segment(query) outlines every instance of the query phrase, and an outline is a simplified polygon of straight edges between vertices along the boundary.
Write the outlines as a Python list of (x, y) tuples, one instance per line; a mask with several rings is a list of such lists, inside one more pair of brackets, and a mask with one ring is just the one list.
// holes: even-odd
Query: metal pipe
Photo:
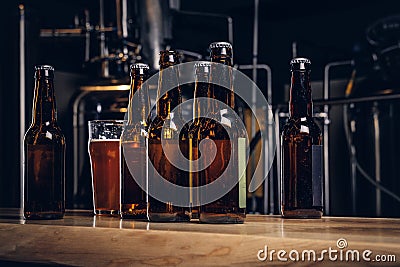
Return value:
[(180, 10), (180, 6), (181, 6), (180, 0), (169, 0), (169, 3), (170, 9), (176, 10)]
[(85, 15), (85, 27), (86, 31), (85, 36), (85, 62), (88, 62), (90, 59), (90, 30), (91, 26), (90, 23), (89, 10), (85, 9), (84, 13)]
[[(256, 67), (258, 69), (263, 69), (266, 71), (267, 75), (267, 93), (266, 95), (268, 103), (272, 106), (272, 71), (269, 65), (265, 64), (257, 64)], [(247, 70), (252, 69), (255, 67), (252, 65), (238, 65), (238, 68), (241, 69), (245, 69)]]
[[(122, 0), (121, 3), (121, 24), (122, 36), (120, 37), (120, 41), (122, 41), (122, 51), (124, 55), (124, 58), (128, 58), (129, 57), (129, 53), (127, 45), (125, 41), (128, 37), (128, 7), (127, 0)], [(129, 72), (129, 67), (128, 65), (124, 65), (124, 70), (125, 72)]]
[(123, 39), (128, 37), (127, 14), (127, 0), (116, 0), (116, 19), (117, 31), (117, 35), (119, 39)]
[[(251, 109), (256, 112), (256, 93), (257, 87), (256, 89), (257, 77), (257, 71), (258, 49), (258, 12), (259, 0), (254, 0), (254, 9), (253, 32), (253, 54), (252, 61), (253, 65), (252, 74), (252, 79), (254, 82), (252, 88), (252, 100)], [(256, 126), (255, 117), (251, 115), (251, 134), (252, 138), (254, 138), (256, 131)], [(253, 169), (255, 168), (256, 162), (255, 164), (256, 159), (253, 157), (251, 162), (252, 168)], [(253, 201), (253, 205), (255, 205), (255, 192), (253, 192), (252, 195)], [(256, 207), (253, 207), (254, 211)], [(263, 193), (266, 194), (266, 192)], [(264, 154), (267, 155), (269, 154)]]
[(233, 20), (232, 18), (228, 16), (227, 18), (228, 28), (228, 40), (232, 45), (233, 43)]
[(327, 105), (339, 105), (355, 103), (369, 102), (376, 101), (387, 101), (396, 99), (400, 99), (400, 94), (394, 94), (390, 94), (380, 95), (350, 98), (346, 97), (347, 98), (332, 98), (329, 100), (321, 100), (321, 99), (313, 101), (314, 106)]
[[(268, 181), (264, 182), (264, 214), (273, 213), (274, 205), (274, 197), (273, 174), (273, 169), (268, 169), (267, 166), (271, 166), (274, 156), (273, 154), (274, 150), (274, 143), (269, 141), (273, 139), (273, 135), (275, 131), (273, 118), (272, 111), (267, 110), (267, 125), (268, 137), (264, 137), (264, 144), (267, 143), (266, 150), (265, 149), (264, 167), (264, 178), (267, 174), (269, 177)], [(264, 69), (267, 74), (267, 91), (266, 95), (268, 103), (272, 106), (272, 72), (270, 66), (266, 64), (257, 64), (256, 67), (258, 69)], [(241, 69), (253, 69), (255, 65), (239, 65), (238, 68)], [(267, 192), (270, 194), (269, 202), (268, 204)], [(270, 207), (270, 211), (268, 211), (268, 207)], [(278, 201), (279, 199), (279, 193), (278, 195)], [(267, 109), (269, 107), (264, 107)]]
[(80, 118), (79, 107), (80, 102), (84, 96), (85, 96), (91, 92), (89, 91), (84, 91), (74, 100), (73, 107), (73, 194), (74, 198), (78, 193), (79, 177), (79, 164), (80, 160), (79, 153), (79, 127), (83, 125), (83, 119)]
[(128, 5), (127, 0), (122, 0), (122, 37), (124, 38), (128, 38)]
[(115, 9), (116, 13), (116, 17), (117, 33), (118, 38), (121, 39), (123, 38), (122, 21), (122, 5), (121, 0), (116, 0), (115, 5), (116, 3), (116, 7)]
[(25, 133), (25, 123), (26, 119), (25, 100), (25, 7), (21, 4), (19, 7), (19, 52), (20, 59), (19, 57), (20, 83), (20, 102), (19, 106), (20, 112), (19, 137), (20, 142), (20, 183), (21, 187), (20, 206), (21, 207), (20, 211), (20, 215), (23, 215), (24, 201), (24, 164), (25, 166), (24, 157), (24, 146), (23, 142)]
[(293, 42), (292, 43), (292, 58), (296, 58), (297, 56), (297, 42), (295, 41)]
[[(99, 21), (100, 29), (102, 29), (105, 27), (104, 20), (104, 0), (100, 0), (99, 3), (100, 4), (99, 11)], [(102, 59), (105, 55), (105, 33), (102, 31), (101, 30), (100, 37), (100, 56)]]
[[(108, 56), (108, 49), (106, 45), (106, 39), (105, 32), (101, 30), (104, 29), (105, 25), (104, 18), (104, 0), (100, 0), (99, 4), (100, 4), (99, 12), (99, 16), (100, 32), (100, 58), (104, 58)], [(102, 61), (101, 64), (101, 75), (104, 79), (109, 77), (109, 66), (108, 61)]]
[[(329, 181), (330, 183), (329, 174), (329, 126), (330, 122), (329, 115), (329, 105), (325, 104), (323, 109), (326, 114), (326, 118), (324, 120), (323, 132), (324, 162), (324, 203), (325, 215), (330, 215), (330, 204)], [(329, 78), (331, 68), (341, 66), (352, 65), (354, 64), (353, 60), (342, 61), (332, 62), (327, 64), (324, 69), (324, 74), (323, 97), (324, 101), (329, 99), (330, 86), (329, 82), (330, 76)]]
[(85, 37), (86, 31), (87, 30), (79, 28), (65, 29), (60, 28), (56, 29), (41, 29), (40, 32), (40, 37), (44, 37), (44, 38), (48, 37), (52, 38), (57, 37)]
[[(344, 61), (340, 61), (328, 63), (329, 64), (325, 65), (324, 72), (324, 82), (323, 99), (325, 99), (325, 100), (329, 99), (329, 88), (330, 90), (329, 77), (330, 70), (332, 67), (345, 66), (350, 66), (354, 64), (354, 61), (352, 60), (346, 60)], [(325, 109), (324, 111), (326, 112)]]
[[(274, 136), (273, 137), (274, 131), (274, 123), (273, 118), (272, 109), (267, 111), (268, 135), (268, 151), (269, 149), (268, 159), (266, 160), (267, 166), (272, 166), (274, 155), (274, 145), (272, 141)], [(269, 104), (272, 105), (272, 73), (271, 68), (267, 65), (261, 65), (259, 66), (266, 70), (267, 74), (267, 99)], [(270, 189), (270, 214), (273, 214), (275, 209), (274, 204), (274, 181), (273, 176), (274, 178), (274, 172), (273, 168), (268, 169), (270, 170), (265, 170), (267, 171), (269, 175)], [(278, 195), (279, 196), (279, 192)], [(278, 198), (279, 201), (279, 197)]]
[[(352, 144), (350, 149), (351, 151), (351, 156), (350, 154), (351, 160), (350, 158), (351, 164), (351, 177), (352, 199), (352, 215), (355, 216), (356, 216), (356, 191), (355, 191), (357, 180), (357, 164), (355, 152), (355, 148), (353, 144)], [(353, 189), (354, 187), (354, 191)]]
[(143, 54), (147, 61), (151, 69), (158, 70), (159, 68), (159, 52), (163, 49), (164, 45), (165, 32), (164, 28), (167, 27), (164, 23), (166, 20), (166, 16), (168, 16), (167, 9), (166, 5), (163, 4), (161, 0), (138, 0), (138, 11), (140, 15), (140, 42), (143, 46)]
[[(374, 101), (373, 111), (372, 109), (373, 114), (374, 134), (374, 138), (375, 160), (375, 180), (377, 184), (380, 184), (381, 180), (381, 165), (380, 144), (380, 135), (379, 114), (378, 103)], [(381, 216), (381, 191), (380, 187), (376, 187), (376, 193), (375, 191), (376, 199), (376, 216), (379, 217)]]
[[(257, 70), (258, 50), (258, 16), (259, 0), (254, 0), (254, 6), (255, 4), (254, 11), (253, 31), (253, 55), (252, 60), (253, 66), (252, 75), (254, 83), (258, 82), (257, 81)], [(256, 96), (255, 92), (256, 88), (253, 88), (252, 101), (254, 105), (256, 101), (255, 96), (256, 98)]]
[(277, 182), (278, 202), (279, 211), (280, 213), (281, 205), (282, 194), (281, 189), (282, 179), (281, 174), (282, 176), (281, 164), (281, 160), (280, 162), (281, 156), (281, 152), (280, 133), (280, 108), (277, 108), (275, 112), (275, 120), (276, 124), (275, 128), (276, 144), (277, 165), (277, 176), (278, 184)]

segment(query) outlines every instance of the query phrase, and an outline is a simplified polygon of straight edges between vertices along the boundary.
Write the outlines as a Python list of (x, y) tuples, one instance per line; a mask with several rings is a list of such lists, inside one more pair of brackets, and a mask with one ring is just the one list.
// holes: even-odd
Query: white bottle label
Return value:
[(239, 187), (239, 208), (246, 208), (246, 139), (244, 138), (238, 138), (238, 167)]

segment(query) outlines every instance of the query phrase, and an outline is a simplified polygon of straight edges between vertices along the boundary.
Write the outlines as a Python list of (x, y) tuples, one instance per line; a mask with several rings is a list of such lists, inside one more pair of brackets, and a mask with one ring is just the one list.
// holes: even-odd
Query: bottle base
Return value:
[(225, 213), (227, 214), (211, 213), (200, 213), (199, 220), (200, 223), (205, 223), (226, 224), (243, 224), (245, 220), (245, 214)]
[(199, 218), (199, 211), (197, 210), (192, 210), (190, 216), (190, 218), (194, 220), (198, 220)]
[(120, 214), (119, 210), (109, 210), (99, 209), (95, 209), (94, 212), (95, 215), (104, 216), (119, 216)]
[(24, 214), (24, 218), (27, 220), (46, 220), (63, 219), (64, 217), (64, 213), (62, 212), (25, 212)]
[(190, 219), (189, 215), (178, 213), (149, 213), (149, 220), (155, 222), (189, 222), (190, 220)]
[(126, 211), (122, 211), (121, 213), (121, 217), (122, 219), (126, 219), (143, 220), (148, 221), (147, 210), (145, 209), (143, 210)]
[(302, 209), (286, 210), (282, 209), (281, 214), (283, 218), (294, 219), (320, 219), (322, 215), (322, 211), (315, 209)]

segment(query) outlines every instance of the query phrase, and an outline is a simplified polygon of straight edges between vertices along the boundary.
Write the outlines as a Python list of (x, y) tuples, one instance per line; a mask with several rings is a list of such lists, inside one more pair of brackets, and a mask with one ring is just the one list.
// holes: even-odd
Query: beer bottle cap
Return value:
[(208, 61), (198, 61), (200, 62), (196, 62), (194, 68), (195, 66), (195, 72), (196, 74), (201, 73), (209, 73), (210, 71), (211, 63)]
[(171, 65), (175, 64), (179, 64), (179, 56), (178, 52), (171, 50), (163, 50), (158, 54), (160, 54), (160, 58), (159, 63), (160, 65), (165, 64)]
[(142, 63), (135, 63), (130, 66), (131, 76), (134, 74), (144, 75), (149, 69), (149, 65)]
[(41, 78), (43, 77), (48, 78), (54, 78), (54, 67), (49, 65), (36, 65), (35, 68), (35, 78)]
[(209, 49), (211, 50), (211, 57), (216, 56), (223, 56), (232, 57), (232, 46), (230, 43), (226, 42), (214, 42), (209, 45)]
[(311, 65), (311, 61), (309, 59), (305, 58), (293, 58), (290, 62), (292, 72), (293, 71), (297, 71), (295, 70), (302, 71), (309, 70)]
[(210, 44), (209, 47), (210, 49), (219, 48), (227, 48), (232, 49), (232, 45), (228, 42), (214, 42)]

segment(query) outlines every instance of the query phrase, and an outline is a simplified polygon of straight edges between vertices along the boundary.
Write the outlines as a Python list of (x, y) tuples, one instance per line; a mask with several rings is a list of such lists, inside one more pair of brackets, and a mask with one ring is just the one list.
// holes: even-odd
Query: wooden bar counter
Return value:
[(240, 225), (202, 224), (195, 221), (188, 223), (159, 223), (124, 220), (114, 217), (96, 217), (84, 212), (70, 212), (61, 220), (26, 221), (15, 218), (0, 218), (0, 261), (11, 262), (45, 263), (50, 265), (87, 266), (265, 266), (280, 265), (303, 266), (400, 266), (400, 219), (374, 218), (329, 217), (310, 220), (283, 219), (279, 216), (255, 215), (248, 215), (245, 223)]

